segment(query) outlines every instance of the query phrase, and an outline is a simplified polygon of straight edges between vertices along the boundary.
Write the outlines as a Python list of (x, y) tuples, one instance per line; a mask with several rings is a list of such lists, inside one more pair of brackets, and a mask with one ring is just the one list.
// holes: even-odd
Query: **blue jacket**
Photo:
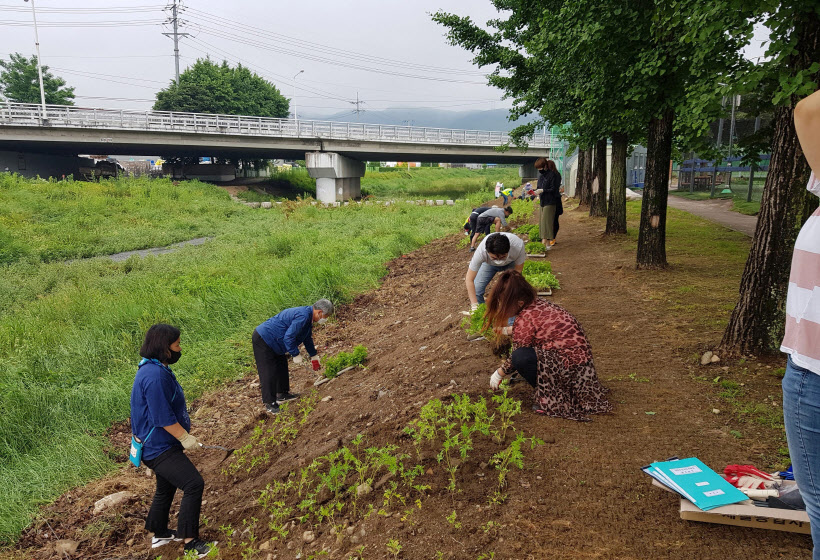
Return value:
[(182, 447), (178, 440), (163, 428), (178, 423), (188, 432), (191, 425), (182, 388), (170, 368), (154, 360), (141, 360), (131, 394), (131, 425), (133, 435), (143, 442), (143, 460), (153, 459), (172, 447)]
[(303, 343), (310, 357), (317, 354), (312, 338), (313, 314), (313, 306), (304, 306), (286, 309), (258, 326), (256, 330), (269, 347), (276, 353), (282, 355), (287, 353), (293, 356), (299, 355), (299, 345)]

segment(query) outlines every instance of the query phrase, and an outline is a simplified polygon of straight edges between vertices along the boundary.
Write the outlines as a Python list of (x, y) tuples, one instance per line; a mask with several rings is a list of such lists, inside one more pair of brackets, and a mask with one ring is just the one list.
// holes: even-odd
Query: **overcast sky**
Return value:
[[(481, 23), (498, 16), (488, 0), (308, 0), (281, 2), (266, 0), (184, 0), (180, 31), (191, 35), (180, 40), (180, 70), (207, 54), (216, 61), (241, 62), (273, 83), (288, 97), (293, 97), (298, 112), (312, 115), (329, 114), (354, 109), (357, 93), (364, 109), (372, 110), (393, 107), (431, 107), (455, 110), (508, 108), (499, 91), (488, 86), (482, 72), (470, 63), (470, 53), (447, 44), (444, 28), (432, 22), (429, 15), (439, 9), (471, 17)], [(163, 0), (36, 0), (42, 60), (76, 89), (76, 105), (150, 109), (157, 90), (165, 87), (174, 76), (173, 41), (161, 34), (171, 28), (161, 23), (170, 17)], [(14, 52), (35, 53), (30, 3), (19, 0), (1, 0), (0, 11), (0, 58)], [(747, 53), (751, 58), (762, 54), (759, 38)]]

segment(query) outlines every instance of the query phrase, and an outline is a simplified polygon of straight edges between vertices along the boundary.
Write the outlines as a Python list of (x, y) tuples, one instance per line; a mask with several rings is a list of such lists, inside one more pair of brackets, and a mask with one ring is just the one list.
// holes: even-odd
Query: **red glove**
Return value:
[(311, 366), (312, 364), (313, 371), (317, 371), (321, 368), (320, 363), (318, 357), (314, 357), (311, 361)]

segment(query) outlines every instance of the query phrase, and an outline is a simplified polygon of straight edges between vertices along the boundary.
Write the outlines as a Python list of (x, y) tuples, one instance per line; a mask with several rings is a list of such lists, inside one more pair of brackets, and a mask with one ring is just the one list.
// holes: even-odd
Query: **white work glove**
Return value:
[(301, 355), (295, 355), (297, 356), (293, 356), (293, 363), (296, 364), (301, 364), (303, 361), (303, 357), (302, 359)]
[(538, 195), (542, 194), (543, 190), (544, 189), (538, 189), (533, 192), (537, 195)]
[(471, 303), (471, 312), (477, 310), (479, 306), (479, 304), (477, 303)]
[(501, 329), (501, 334), (507, 336), (512, 336), (513, 332), (513, 330), (512, 326), (506, 326)]
[(193, 436), (186, 431), (185, 431), (183, 436), (177, 438), (182, 445), (185, 450), (196, 450), (200, 449), (200, 444), (195, 436)]
[(505, 376), (498, 368), (492, 375), (490, 379), (490, 386), (492, 390), (497, 390), (499, 387)]

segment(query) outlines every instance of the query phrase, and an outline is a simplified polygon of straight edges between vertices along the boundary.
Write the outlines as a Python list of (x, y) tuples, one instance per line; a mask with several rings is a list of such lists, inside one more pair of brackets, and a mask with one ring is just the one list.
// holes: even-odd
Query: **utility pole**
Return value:
[[(739, 105), (741, 101), (741, 95), (732, 96), (732, 104), (731, 117), (730, 132), (728, 152), (730, 159), (732, 156), (732, 151), (735, 132), (735, 119), (736, 109)], [(730, 168), (729, 173), (728, 187), (731, 191), (732, 181), (732, 172)], [(733, 167), (732, 162), (729, 162), (730, 167)]]
[(184, 8), (180, 0), (172, 0), (172, 4), (164, 9), (171, 9), (171, 17), (168, 22), (173, 25), (173, 33), (163, 33), (164, 36), (173, 37), (174, 45), (175, 67), (175, 82), (178, 86), (180, 73), (179, 66), (179, 37), (188, 37), (188, 33), (180, 33), (178, 30), (178, 26), (179, 20), (178, 15)]
[(35, 41), (37, 60), (39, 80), (39, 85), (41, 100), (42, 119), (46, 120), (46, 107), (42, 71), (40, 48), (36, 18), (36, 14), (34, 0), (30, 0), (31, 2), (35, 36)]
[[(756, 162), (751, 163), (750, 171), (748, 188), (747, 197), (747, 202), (751, 202), (752, 198), (753, 190), (753, 186), (755, 170), (757, 166)], [(754, 129), (754, 133), (758, 133), (761, 123), (761, 117), (758, 115), (755, 120)]]
[[(717, 138), (716, 146), (719, 150), (722, 142), (723, 128), (724, 123), (723, 112), (725, 110), (726, 96), (723, 96), (721, 106), (721, 116), (719, 120)], [(717, 169), (718, 163), (723, 160), (719, 159), (713, 162), (713, 171), (710, 198), (714, 198), (715, 197)]]

